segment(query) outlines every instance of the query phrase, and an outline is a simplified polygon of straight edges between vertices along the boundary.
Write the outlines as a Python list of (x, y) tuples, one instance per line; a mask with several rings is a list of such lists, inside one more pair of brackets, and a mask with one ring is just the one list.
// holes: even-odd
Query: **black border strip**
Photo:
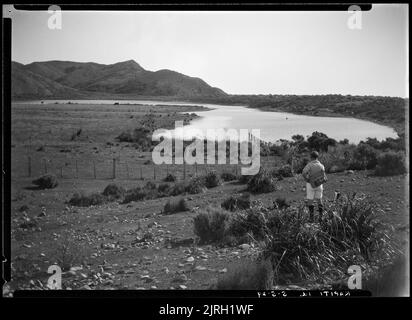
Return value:
[(2, 91), (2, 190), (3, 188), (2, 197), (2, 267), (2, 286), (6, 281), (10, 281), (11, 277), (11, 202), (11, 119), (11, 27), (12, 29), (11, 19), (2, 18), (2, 36), (2, 84), (3, 82)]
[(90, 297), (95, 298), (137, 298), (141, 299), (164, 298), (162, 299), (196, 298), (200, 299), (207, 298), (221, 299), (234, 298), (240, 298), (258, 300), (274, 300), (288, 298), (337, 298), (366, 297), (371, 297), (371, 292), (364, 290), (272, 290), (260, 291), (248, 290), (15, 290), (13, 297), (18, 298), (86, 298)]

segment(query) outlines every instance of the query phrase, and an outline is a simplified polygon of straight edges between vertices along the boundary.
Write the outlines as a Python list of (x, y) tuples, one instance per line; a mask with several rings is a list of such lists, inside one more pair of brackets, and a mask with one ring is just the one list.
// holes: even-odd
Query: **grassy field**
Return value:
[[(247, 186), (237, 181), (227, 182), (199, 194), (190, 194), (126, 203), (115, 201), (88, 207), (74, 207), (67, 203), (75, 192), (101, 193), (110, 182), (127, 189), (144, 185), (149, 181), (160, 183), (167, 173), (173, 173), (179, 181), (184, 179), (183, 166), (155, 166), (150, 163), (151, 153), (137, 150), (133, 144), (116, 142), (116, 137), (123, 132), (147, 124), (157, 127), (170, 128), (177, 119), (188, 120), (195, 118), (190, 113), (201, 108), (194, 106), (171, 106), (153, 107), (149, 106), (77, 105), (18, 105), (12, 106), (12, 209), (11, 214), (12, 236), (12, 280), (6, 289), (6, 295), (18, 288), (43, 289), (47, 283), (47, 268), (52, 264), (66, 262), (70, 270), (65, 270), (62, 283), (64, 289), (209, 289), (232, 265), (256, 255), (259, 248), (253, 244), (246, 246), (198, 245), (193, 229), (193, 220), (200, 210), (209, 205), (219, 206), (228, 197), (243, 194)], [(368, 171), (330, 173), (324, 196), (327, 203), (333, 202), (335, 191), (348, 194), (356, 192), (377, 203), (380, 220), (392, 225), (391, 241), (402, 246), (409, 231), (409, 199), (405, 197), (409, 176), (375, 177)], [(303, 178), (298, 175), (277, 182), (277, 191), (250, 196), (252, 200), (258, 200), (269, 207), (276, 198), (286, 198), (293, 206), (302, 207), (305, 194)], [(59, 183), (55, 189), (37, 190), (31, 180), (47, 172), (57, 175)], [(162, 214), (165, 204), (170, 200), (176, 200), (185, 199), (190, 210), (169, 215)], [(240, 168), (232, 165), (197, 167), (198, 176), (210, 171), (238, 173)], [(262, 158), (263, 167), (272, 168), (278, 165), (279, 157)], [(196, 166), (187, 166), (186, 179), (196, 175)], [(113, 159), (116, 159), (116, 176), (113, 180)], [(31, 178), (28, 171), (28, 157), (31, 157)], [(288, 279), (289, 285), (296, 284), (293, 279)], [(141, 238), (151, 238), (143, 243)], [(302, 287), (311, 288), (307, 282)], [(97, 168), (95, 177), (93, 165)]]

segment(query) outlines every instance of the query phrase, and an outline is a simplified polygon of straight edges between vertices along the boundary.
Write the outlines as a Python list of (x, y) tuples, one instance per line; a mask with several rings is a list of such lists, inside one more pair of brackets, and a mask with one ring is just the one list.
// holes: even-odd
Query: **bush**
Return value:
[(290, 165), (285, 165), (280, 168), (274, 169), (270, 171), (270, 175), (280, 181), (280, 180), (284, 180), (282, 179), (288, 177), (293, 177), (292, 169)]
[(61, 267), (63, 271), (69, 271), (71, 267), (73, 267), (76, 265), (82, 264), (87, 254), (85, 248), (71, 239), (66, 235), (61, 238), (58, 243), (54, 254), (57, 264)]
[(150, 133), (151, 135), (151, 130), (143, 127), (139, 128), (137, 128), (132, 131), (124, 132), (119, 135), (116, 139), (121, 142), (125, 142), (134, 143), (135, 147), (139, 149), (144, 151), (150, 149), (150, 148), (152, 144)]
[(276, 198), (276, 200), (274, 202), (275, 207), (282, 210), (282, 209), (286, 209), (286, 208), (290, 207), (290, 205), (288, 201), (284, 198)]
[(221, 179), (224, 181), (233, 181), (238, 179), (238, 178), (235, 174), (228, 172), (223, 172), (221, 175)]
[(169, 173), (168, 173), (166, 177), (164, 179), (165, 182), (175, 182), (176, 180), (176, 178), (173, 174)]
[(239, 197), (231, 196), (223, 201), (221, 205), (221, 207), (229, 211), (233, 211), (240, 210), (249, 209), (251, 206), (250, 194), (246, 193), (247, 194), (244, 194)]
[(48, 174), (48, 175), (41, 176), (41, 177), (32, 181), (33, 184), (38, 186), (41, 189), (50, 189), (54, 188), (58, 186), (58, 182), (57, 178), (53, 175)]
[(103, 195), (110, 198), (114, 199), (118, 199), (124, 196), (125, 190), (124, 188), (113, 183), (112, 183), (108, 185), (107, 185), (103, 192)]
[(252, 192), (253, 193), (266, 193), (271, 192), (276, 190), (276, 185), (274, 180), (270, 174), (265, 170), (261, 168), (258, 174), (254, 175), (250, 180), (248, 183), (248, 188), (247, 186), (248, 191)]
[(241, 264), (237, 263), (230, 267), (227, 273), (219, 277), (217, 282), (216, 289), (221, 290), (269, 290), (273, 288), (273, 267), (269, 261), (253, 261), (248, 259), (248, 260), (242, 262)]
[(207, 188), (211, 188), (219, 186), (221, 183), (220, 179), (218, 175), (215, 171), (211, 171), (207, 173), (204, 178), (204, 183)]
[(182, 198), (177, 201), (178, 202), (172, 202), (169, 200), (165, 205), (163, 210), (163, 214), (171, 214), (186, 211), (190, 210), (184, 198)]
[(129, 203), (133, 201), (139, 201), (144, 200), (147, 194), (142, 188), (138, 187), (128, 190), (127, 191), (124, 198), (123, 203)]
[(356, 170), (371, 169), (375, 168), (375, 167), (377, 163), (377, 153), (376, 149), (375, 149), (369, 145), (364, 143), (360, 143), (356, 148), (353, 155), (353, 160), (350, 165), (348, 169)]
[(165, 183), (161, 184), (159, 184), (157, 188), (157, 192), (159, 197), (161, 197), (168, 196), (171, 188), (169, 184)]
[(102, 194), (98, 193), (93, 193), (89, 195), (86, 195), (82, 193), (75, 193), (69, 201), (69, 204), (73, 206), (86, 207), (94, 205), (100, 205), (106, 202), (107, 199)]
[(245, 238), (249, 233), (254, 239), (259, 240), (263, 239), (265, 236), (267, 219), (261, 207), (257, 206), (253, 207), (245, 212), (240, 212), (236, 214), (232, 215), (227, 228), (227, 234), (235, 238), (235, 242), (244, 242), (247, 240)]
[(185, 191), (188, 192), (190, 194), (197, 194), (205, 192), (207, 189), (204, 184), (205, 183), (203, 178), (201, 177), (198, 177), (191, 179), (187, 185), (186, 184)]
[(295, 159), (293, 164), (294, 170), (296, 173), (301, 174), (304, 168), (310, 161), (307, 157), (297, 157), (299, 158)]
[(278, 266), (274, 269), (277, 283), (281, 280), (283, 274), (292, 274), (296, 280), (315, 279), (326, 281), (345, 277), (347, 270), (348, 261), (359, 265), (373, 261), (378, 261), (378, 256), (386, 257), (394, 252), (394, 248), (387, 241), (388, 237), (386, 226), (378, 221), (375, 204), (354, 195), (350, 197), (344, 196), (326, 208), (325, 219), (319, 224), (313, 224), (307, 223), (307, 217), (298, 210), (292, 208), (287, 210), (273, 210), (267, 218), (267, 225), (263, 258), (272, 260), (273, 265)]
[(183, 183), (178, 183), (176, 184), (170, 189), (169, 194), (170, 196), (174, 196), (181, 195), (186, 193), (186, 184), (182, 182)]
[(403, 174), (407, 171), (406, 170), (405, 159), (403, 153), (399, 152), (395, 152), (389, 151), (391, 152), (386, 152), (379, 155), (377, 161), (377, 165), (375, 170), (375, 174), (379, 176), (389, 176)]
[(293, 177), (293, 174), (292, 169), (290, 165), (285, 165), (278, 169), (278, 174), (282, 177), (286, 178), (287, 177)]
[(199, 237), (201, 243), (218, 242), (223, 241), (226, 235), (226, 230), (227, 222), (229, 219), (229, 212), (219, 208), (208, 207), (200, 211), (198, 215), (194, 219), (194, 231), (195, 235)]
[(238, 179), (239, 181), (239, 183), (244, 184), (248, 184), (249, 182), (252, 178), (252, 176), (250, 175), (240, 175), (240, 178)]

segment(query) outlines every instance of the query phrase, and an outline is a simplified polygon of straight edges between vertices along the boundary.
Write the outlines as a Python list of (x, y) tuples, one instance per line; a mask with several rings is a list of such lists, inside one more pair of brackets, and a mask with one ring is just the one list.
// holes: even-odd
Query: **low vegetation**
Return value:
[(182, 212), (190, 210), (190, 209), (187, 204), (185, 199), (183, 198), (178, 199), (180, 200), (174, 201), (169, 200), (165, 205), (163, 210), (163, 214), (167, 214), (166, 215), (175, 213)]
[[(232, 212), (219, 208), (205, 208), (194, 218), (194, 232), (199, 238), (201, 242), (208, 243), (212, 242), (238, 244), (252, 240), (261, 245), (261, 261), (270, 261), (272, 268), (275, 282), (280, 284), (286, 281), (285, 275), (291, 275), (294, 279), (305, 280), (330, 281), (346, 276), (348, 264), (366, 265), (371, 268), (381, 264), (387, 259), (398, 255), (400, 251), (388, 241), (390, 228), (379, 220), (379, 213), (374, 203), (355, 195), (342, 196), (338, 201), (328, 204), (322, 223), (309, 223), (308, 216), (305, 212), (296, 207), (288, 206), (286, 199), (277, 199), (277, 205), (272, 208), (267, 208), (257, 201), (250, 209)], [(230, 274), (224, 280), (220, 280), (220, 288), (227, 288), (236, 287), (236, 281), (244, 281), (250, 285), (247, 279), (251, 277), (261, 278), (267, 273), (259, 270), (258, 265), (253, 264), (248, 267), (242, 267)]]
[(57, 178), (53, 175), (48, 174), (40, 177), (39, 178), (32, 181), (33, 184), (37, 186), (38, 186), (39, 189), (52, 189), (58, 186), (58, 182)]
[(194, 231), (195, 235), (199, 237), (200, 243), (221, 242), (224, 238), (226, 233), (227, 221), (229, 220), (230, 214), (229, 212), (218, 208), (210, 207), (201, 210), (198, 215), (197, 214), (193, 221), (194, 225)]
[(270, 173), (268, 173), (265, 169), (261, 168), (258, 174), (254, 175), (248, 182), (247, 186), (247, 190), (253, 193), (266, 193), (271, 192), (276, 190), (276, 185), (275, 181)]
[(231, 196), (227, 198), (222, 202), (221, 207), (226, 210), (230, 211), (243, 210), (248, 209), (251, 207), (251, 203), (250, 194), (246, 193), (243, 194), (239, 196)]
[(229, 267), (227, 273), (219, 277), (216, 287), (217, 290), (270, 290), (273, 286), (273, 271), (272, 264), (268, 261), (259, 261), (247, 260), (240, 263), (236, 263)]
[(72, 197), (68, 202), (70, 205), (74, 206), (85, 207), (97, 205), (100, 205), (106, 202), (106, 200), (107, 200), (105, 196), (99, 193), (85, 194), (81, 192), (79, 193), (75, 193)]
[(390, 152), (385, 152), (379, 155), (377, 161), (377, 165), (375, 169), (375, 174), (378, 176), (390, 176), (402, 174), (406, 173), (406, 168), (405, 157), (401, 152), (397, 152), (389, 151)]

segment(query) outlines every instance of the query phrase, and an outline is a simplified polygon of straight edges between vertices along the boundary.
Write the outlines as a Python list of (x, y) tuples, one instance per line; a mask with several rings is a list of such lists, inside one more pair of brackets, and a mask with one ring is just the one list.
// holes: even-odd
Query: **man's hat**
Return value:
[(316, 151), (312, 151), (311, 154), (311, 158), (316, 159), (319, 157), (319, 153)]

